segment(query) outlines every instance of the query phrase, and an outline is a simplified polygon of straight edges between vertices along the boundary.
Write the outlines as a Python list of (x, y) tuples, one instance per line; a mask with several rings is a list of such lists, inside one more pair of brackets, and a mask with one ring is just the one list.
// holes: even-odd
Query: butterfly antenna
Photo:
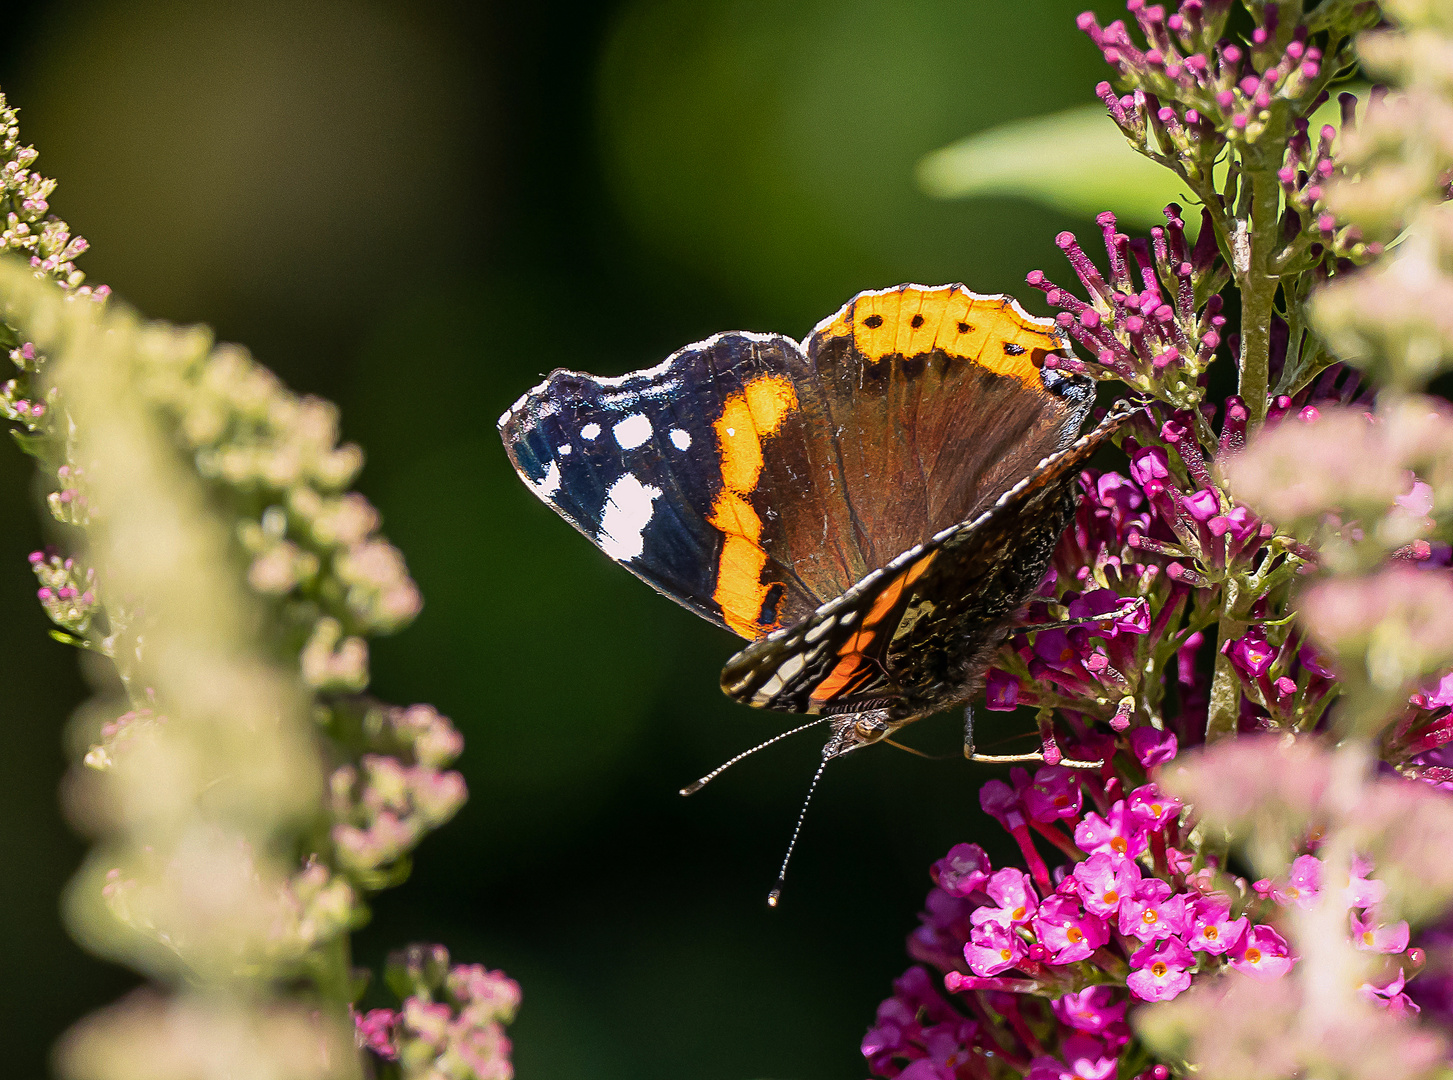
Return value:
[(708, 783), (727, 769), (749, 756), (785, 738), (831, 719), (831, 716), (823, 716), (773, 737), (735, 756), (695, 782), (681, 789), (680, 794), (684, 796), (693, 794), (700, 790)]
[(807, 811), (818, 783), (829, 758), (824, 756), (815, 773), (804, 801), (777, 877), (776, 884), (769, 894), (767, 902), (769, 906), (776, 907), (779, 903), (787, 867), (794, 851)]

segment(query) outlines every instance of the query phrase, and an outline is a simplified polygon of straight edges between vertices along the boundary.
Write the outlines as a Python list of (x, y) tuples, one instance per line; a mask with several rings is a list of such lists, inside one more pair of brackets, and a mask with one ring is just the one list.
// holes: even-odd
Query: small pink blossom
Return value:
[(1178, 745), (1175, 735), (1169, 732), (1156, 730), (1150, 727), (1140, 727), (1131, 731), (1129, 738), (1132, 750), (1140, 764), (1148, 769), (1156, 765), (1163, 764), (1173, 759), (1177, 753)]
[(1276, 649), (1267, 642), (1264, 629), (1258, 626), (1233, 642), (1228, 642), (1224, 650), (1230, 657), (1234, 665), (1245, 675), (1250, 678), (1258, 678), (1266, 673), (1276, 655)]
[(1166, 852), (1167, 866), (1173, 874), (1185, 876), (1191, 872), (1194, 861), (1192, 855), (1172, 847), (1167, 847)]
[(1089, 854), (1105, 851), (1133, 858), (1145, 851), (1148, 845), (1145, 823), (1129, 810), (1123, 800), (1117, 800), (1110, 808), (1108, 820), (1093, 811), (1086, 814), (1074, 832), (1075, 843), (1083, 851)]
[(399, 1020), (399, 1014), (393, 1010), (385, 1008), (376, 1008), (363, 1013), (354, 1013), (356, 1038), (359, 1045), (372, 1051), (384, 1059), (392, 1061), (397, 1059), (398, 1053), (393, 1041), (394, 1032)]
[(1097, 1035), (1124, 1021), (1128, 1003), (1124, 1001), (1114, 1002), (1115, 993), (1111, 987), (1102, 984), (1089, 987), (1081, 991), (1067, 994), (1052, 1003), (1053, 1011), (1061, 1022), (1080, 1031)]
[(1032, 820), (1045, 823), (1061, 818), (1077, 816), (1082, 808), (1082, 797), (1079, 783), (1072, 769), (1057, 765), (1047, 765), (1037, 770), (1033, 783), (1021, 792), (1023, 804)]
[(1191, 976), (1187, 969), (1195, 965), (1195, 958), (1188, 948), (1178, 939), (1171, 937), (1157, 944), (1149, 944), (1136, 952), (1131, 959), (1132, 970), (1127, 980), (1128, 987), (1134, 995), (1142, 1000), (1155, 1002), (1173, 999), (1190, 986)]
[(1119, 1056), (1098, 1040), (1082, 1034), (1073, 1034), (1062, 1040), (1060, 1051), (1063, 1061), (1047, 1056), (1039, 1056), (1034, 1059), (1024, 1080), (1111, 1080), (1116, 1074)]
[(1422, 1009), (1403, 992), (1406, 983), (1406, 974), (1400, 968), (1389, 982), (1380, 987), (1370, 982), (1362, 985), (1360, 989), (1363, 997), (1370, 1002), (1386, 1007), (1394, 1015), (1407, 1016), (1419, 1013)]
[(1367, 877), (1372, 871), (1372, 861), (1357, 855), (1352, 861), (1349, 882), (1344, 891), (1344, 900), (1349, 908), (1369, 908), (1383, 901), (1387, 892), (1387, 886), (1383, 881)]
[(1107, 917), (1117, 912), (1123, 900), (1134, 894), (1140, 884), (1142, 875), (1138, 866), (1133, 860), (1112, 852), (1099, 852), (1075, 866), (1070, 880), (1088, 912), (1098, 916)]
[(982, 848), (975, 844), (961, 843), (954, 846), (944, 857), (933, 864), (930, 874), (941, 889), (953, 896), (964, 897), (975, 891), (983, 889), (990, 877), (991, 865), (989, 858)]
[(1206, 952), (1213, 955), (1220, 955), (1237, 946), (1244, 935), (1249, 921), (1245, 916), (1231, 919), (1229, 902), (1211, 897), (1203, 897), (1193, 902), (1190, 907), (1191, 931), (1186, 942), (1193, 951)]
[(1237, 947), (1230, 954), (1230, 966), (1262, 981), (1270, 981), (1280, 978), (1290, 970), (1293, 963), (1287, 943), (1272, 927), (1265, 925), (1255, 925), (1248, 930)]
[(1273, 899), (1284, 905), (1293, 904), (1302, 909), (1307, 909), (1314, 905), (1319, 895), (1322, 865), (1320, 860), (1311, 855), (1302, 855), (1293, 861), (1286, 885), (1273, 890)]
[(1371, 912), (1360, 915), (1354, 912), (1351, 917), (1352, 943), (1360, 950), (1389, 954), (1403, 953), (1408, 947), (1410, 933), (1408, 924), (1404, 919), (1392, 924), (1380, 924)]
[(1010, 832), (1027, 827), (1027, 821), (1019, 793), (1001, 780), (990, 780), (984, 784), (980, 790), (980, 801), (982, 809), (999, 821), (1002, 826)]
[(1156, 446), (1139, 448), (1132, 456), (1129, 470), (1132, 476), (1142, 487), (1152, 481), (1166, 481), (1169, 477), (1168, 453), (1164, 448)]
[(1127, 804), (1132, 812), (1153, 828), (1159, 828), (1176, 819), (1182, 807), (1181, 800), (1160, 791), (1154, 783), (1143, 786), (1134, 790), (1127, 799)]
[(1171, 886), (1162, 880), (1153, 878), (1142, 881), (1134, 895), (1125, 899), (1119, 909), (1119, 929), (1122, 934), (1132, 935), (1145, 943), (1184, 933), (1188, 928), (1185, 895), (1172, 892)]
[(1038, 899), (1028, 875), (1011, 866), (995, 872), (989, 879), (985, 890), (999, 905), (996, 909), (985, 905), (974, 910), (969, 917), (975, 927), (992, 922), (1007, 929), (1028, 924), (1038, 906)]
[(1050, 962), (1057, 964), (1074, 963), (1087, 958), (1108, 941), (1109, 931), (1103, 919), (1084, 913), (1077, 901), (1069, 897), (1057, 896), (1051, 898), (1041, 905), (1033, 921), (1033, 929), (1040, 943), (1053, 952)]
[(1017, 678), (997, 668), (990, 668), (986, 675), (985, 692), (985, 708), (991, 711), (1012, 711), (1017, 707), (1019, 695), (1019, 682)]
[(1024, 956), (1024, 942), (1017, 934), (994, 921), (974, 927), (970, 940), (964, 947), (964, 957), (974, 975), (985, 977), (996, 975), (1015, 966)]

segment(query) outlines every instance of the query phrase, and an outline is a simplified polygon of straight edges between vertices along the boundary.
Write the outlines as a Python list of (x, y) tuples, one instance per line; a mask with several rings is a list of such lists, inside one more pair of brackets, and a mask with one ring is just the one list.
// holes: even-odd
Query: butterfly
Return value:
[(1037, 588), (1077, 502), (1079, 469), (1129, 415), (1122, 407), (1081, 437), (1094, 401), (1095, 383), (1060, 366), (1074, 354), (1054, 321), (1032, 317), (1007, 295), (980, 295), (960, 285), (906, 285), (858, 294), (800, 342), (779, 334), (727, 332), (687, 346), (654, 367), (612, 379), (558, 369), (501, 415), (498, 428), (514, 468), (533, 492), (614, 560), (680, 605), (751, 642), (722, 669), (721, 686), (730, 698), (762, 709), (826, 717), (831, 729), (823, 761), (888, 738), (905, 724), (974, 699), (1016, 612)]

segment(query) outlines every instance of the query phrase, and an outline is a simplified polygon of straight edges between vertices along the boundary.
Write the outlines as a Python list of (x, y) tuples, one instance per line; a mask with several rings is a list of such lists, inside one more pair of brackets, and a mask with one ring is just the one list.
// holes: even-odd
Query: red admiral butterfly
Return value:
[(1012, 615), (1035, 590), (1077, 502), (1077, 470), (1128, 414), (1116, 411), (1086, 436), (1076, 437), (1093, 404), (1094, 382), (1058, 369), (1053, 357), (1074, 355), (1054, 322), (1029, 316), (1010, 297), (978, 295), (961, 286), (904, 286), (859, 294), (800, 343), (778, 334), (727, 332), (686, 347), (655, 367), (612, 379), (558, 369), (499, 418), (507, 454), (530, 489), (612, 558), (679, 604), (753, 642), (725, 665), (721, 686), (731, 698), (756, 707), (831, 718), (823, 761), (890, 736), (901, 726), (975, 697), (991, 656), (1010, 631)]

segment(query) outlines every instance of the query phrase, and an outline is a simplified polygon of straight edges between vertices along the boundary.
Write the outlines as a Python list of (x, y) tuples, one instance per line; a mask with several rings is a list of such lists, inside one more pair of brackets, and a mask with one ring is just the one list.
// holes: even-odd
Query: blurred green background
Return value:
[[(934, 858), (962, 839), (1008, 856), (1007, 836), (978, 810), (976, 788), (990, 774), (957, 758), (957, 720), (928, 720), (908, 740), (946, 758), (932, 762), (876, 747), (833, 766), (821, 786), (778, 911), (763, 903), (821, 744), (806, 734), (743, 764), (688, 801), (676, 789), (784, 724), (722, 698), (716, 674), (736, 643), (618, 570), (532, 497), (510, 471), (493, 426), (501, 410), (555, 365), (618, 375), (723, 328), (804, 332), (858, 290), (912, 280), (1012, 292), (1044, 311), (1022, 277), (1035, 266), (1070, 278), (1052, 239), (1062, 228), (1094, 231), (1090, 222), (1003, 197), (937, 202), (915, 186), (922, 156), (973, 132), (1086, 103), (1104, 69), (1072, 21), (1084, 0), (645, 0), (513, 3), (82, 0), (13, 8), (0, 44), (0, 78), (58, 190), (52, 206), (95, 245), (83, 266), (149, 315), (211, 323), (302, 389), (335, 399), (370, 460), (362, 481), (425, 592), (426, 610), (413, 629), (376, 647), (375, 690), (387, 700), (434, 702), (464, 730), (471, 800), (457, 821), (424, 844), (412, 880), (381, 897), (356, 946), (363, 961), (411, 940), (442, 940), (459, 958), (504, 967), (524, 985), (514, 1058), (521, 1078), (815, 1078), (863, 1076), (857, 1043), (898, 972)], [(0, 674), (0, 997), (6, 1077), (45, 1076), (49, 1046), (68, 1023), (132, 985), (128, 974), (87, 957), (64, 936), (56, 898), (83, 850), (58, 811), (64, 721), (84, 692), (73, 652), (49, 640), (24, 555), (40, 543), (27, 461), (0, 452)]]

